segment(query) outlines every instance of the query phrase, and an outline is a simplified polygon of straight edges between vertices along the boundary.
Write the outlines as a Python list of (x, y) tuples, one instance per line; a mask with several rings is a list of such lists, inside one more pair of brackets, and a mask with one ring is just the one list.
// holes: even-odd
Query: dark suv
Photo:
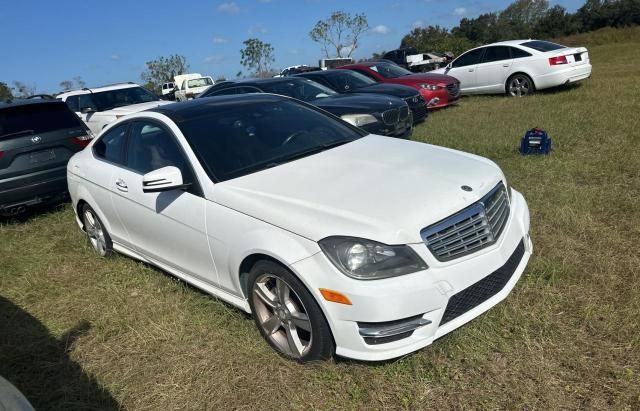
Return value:
[(67, 194), (66, 166), (69, 159), (74, 153), (83, 149), (90, 141), (92, 137), (91, 133), (76, 115), (61, 101), (43, 98), (0, 102), (0, 216), (11, 216), (25, 211), (27, 207), (48, 202), (53, 202), (63, 199)]

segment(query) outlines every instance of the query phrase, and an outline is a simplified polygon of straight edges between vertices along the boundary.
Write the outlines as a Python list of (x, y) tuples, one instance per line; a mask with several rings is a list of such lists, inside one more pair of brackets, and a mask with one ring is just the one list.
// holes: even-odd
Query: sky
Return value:
[[(297, 64), (317, 65), (322, 55), (321, 44), (313, 42), (308, 34), (318, 20), (326, 19), (334, 11), (366, 14), (371, 29), (362, 36), (360, 44), (353, 57), (357, 59), (369, 57), (375, 52), (392, 50), (398, 47), (403, 36), (414, 28), (437, 24), (449, 28), (457, 25), (462, 17), (475, 17), (482, 13), (504, 9), (513, 0), (290, 0), (220, 0), (216, 1), (112, 0), (99, 2), (94, 0), (0, 0), (0, 37), (2, 41), (0, 63), (0, 81), (10, 84), (17, 80), (36, 87), (38, 92), (60, 92), (59, 82), (79, 76), (91, 87), (115, 82), (130, 81), (142, 83), (140, 76), (144, 70), (146, 61), (176, 53), (185, 56), (192, 72), (219, 77), (233, 78), (239, 70), (246, 71), (240, 63), (240, 50), (245, 39), (256, 38), (272, 45), (275, 51), (275, 67), (280, 69)], [(551, 5), (560, 4), (572, 12), (583, 4), (584, 0), (550, 0)]]

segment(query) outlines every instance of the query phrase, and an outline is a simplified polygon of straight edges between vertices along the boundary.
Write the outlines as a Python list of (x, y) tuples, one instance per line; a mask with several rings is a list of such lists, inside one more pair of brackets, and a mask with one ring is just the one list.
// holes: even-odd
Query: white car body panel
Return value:
[[(532, 80), (536, 89), (541, 90), (575, 82), (588, 78), (592, 70), (587, 49), (583, 47), (574, 48), (570, 47), (546, 52), (542, 52), (520, 45), (530, 40), (515, 40), (489, 44), (475, 49), (496, 46), (507, 46), (526, 51), (532, 56), (476, 64), (467, 66), (450, 68), (444, 67), (430, 72), (444, 74), (459, 78), (461, 85), (461, 92), (468, 95), (473, 94), (484, 94), (505, 93), (507, 80), (515, 73), (523, 73), (529, 76)], [(566, 56), (568, 64), (550, 65), (549, 58), (562, 55)], [(579, 53), (582, 61), (576, 61), (574, 56)]]
[[(200, 197), (179, 190), (156, 193), (142, 193), (142, 175), (96, 158), (92, 149), (98, 138), (71, 159), (68, 166), (68, 183), (74, 209), (77, 213), (80, 202), (86, 202), (94, 209), (112, 237), (116, 251), (155, 265), (245, 311), (250, 312), (241, 272), (242, 262), (249, 256), (266, 255), (288, 267), (309, 290), (324, 313), (333, 334), (338, 355), (363, 360), (385, 360), (415, 351), (474, 318), (504, 299), (519, 279), (532, 252), (529, 236), (529, 212), (524, 198), (513, 190), (509, 218), (497, 242), (479, 251), (448, 262), (437, 261), (422, 241), (420, 230), (474, 203), (505, 178), (499, 168), (487, 159), (435, 146), (371, 135), (336, 148), (265, 170), (219, 183), (210, 180), (177, 126), (167, 117), (156, 112), (134, 113), (129, 118), (152, 118), (163, 123), (175, 134), (205, 195)], [(341, 273), (322, 252), (317, 241), (329, 235), (350, 235), (392, 244), (408, 244), (430, 268), (409, 275), (372, 281), (355, 280)], [(525, 246), (524, 254), (507, 285), (499, 293), (442, 327), (438, 326), (450, 297), (488, 275), (506, 262), (521, 241)], [(359, 334), (357, 321), (375, 322), (396, 320), (421, 314), (432, 323), (415, 331), (410, 337), (388, 343), (368, 346)], [(345, 305), (324, 301), (319, 288), (337, 290), (345, 294), (354, 304)], [(125, 180), (127, 190), (121, 191), (115, 183), (119, 180)], [(472, 187), (472, 192), (460, 190), (462, 184)]]

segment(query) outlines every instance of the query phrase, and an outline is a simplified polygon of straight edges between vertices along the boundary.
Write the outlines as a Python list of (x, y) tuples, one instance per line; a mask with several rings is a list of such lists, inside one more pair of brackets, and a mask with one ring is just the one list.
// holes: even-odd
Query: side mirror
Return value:
[(90, 107), (84, 107), (81, 109), (81, 113), (83, 114), (87, 114), (96, 112), (96, 110), (94, 108)]
[(142, 180), (143, 190), (144, 193), (150, 193), (174, 190), (187, 188), (191, 184), (184, 184), (181, 172), (176, 166), (167, 166), (162, 168), (152, 171), (144, 175)]

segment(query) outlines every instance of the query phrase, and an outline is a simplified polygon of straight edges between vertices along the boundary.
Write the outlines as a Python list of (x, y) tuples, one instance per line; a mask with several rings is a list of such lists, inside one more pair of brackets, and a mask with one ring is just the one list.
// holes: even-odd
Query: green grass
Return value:
[[(503, 168), (512, 185), (526, 196), (532, 213), (533, 256), (524, 275), (509, 297), (489, 312), (423, 350), (394, 361), (372, 364), (340, 360), (304, 366), (281, 359), (262, 341), (249, 316), (146, 265), (121, 256), (105, 260), (96, 257), (76, 225), (68, 205), (24, 220), (0, 223), (0, 374), (18, 386), (38, 409), (87, 409), (110, 408), (144, 409), (261, 408), (267, 409), (460, 408), (561, 408), (640, 409), (640, 195), (640, 37), (619, 35), (620, 41), (590, 47), (594, 76), (580, 85), (516, 100), (498, 96), (465, 98), (459, 106), (437, 112), (416, 129), (414, 139), (468, 151), (492, 158)], [(516, 152), (520, 136), (534, 125), (549, 130), (555, 149), (549, 157), (522, 157)]]

